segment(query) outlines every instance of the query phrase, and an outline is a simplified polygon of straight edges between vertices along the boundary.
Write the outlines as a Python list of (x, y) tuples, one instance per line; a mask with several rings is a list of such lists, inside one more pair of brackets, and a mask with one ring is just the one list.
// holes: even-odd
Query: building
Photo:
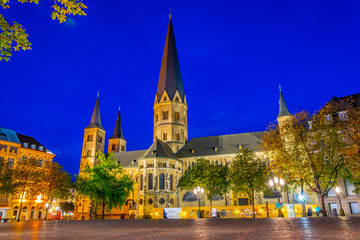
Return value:
[[(13, 168), (17, 163), (17, 161), (33, 158), (38, 160), (40, 166), (44, 166), (45, 161), (52, 161), (55, 155), (36, 140), (35, 138), (17, 133), (13, 130), (4, 128), (0, 128), (0, 158), (5, 160), (10, 168)], [(0, 218), (15, 219), (21, 213), (20, 219), (25, 220), (39, 220), (44, 218), (45, 214), (45, 202), (43, 197), (29, 198), (30, 199), (25, 198), (22, 205), (22, 211), (19, 210), (20, 204), (20, 199), (13, 196), (0, 196)]]
[[(105, 218), (151, 218), (152, 208), (185, 207), (192, 207), (197, 205), (196, 198), (192, 192), (181, 191), (177, 188), (178, 182), (185, 170), (191, 167), (197, 158), (205, 157), (215, 164), (225, 165), (231, 161), (238, 153), (241, 148), (253, 149), (261, 158), (260, 145), (263, 132), (254, 132), (196, 138), (188, 140), (187, 105), (187, 100), (181, 74), (172, 21), (170, 16), (160, 71), (157, 90), (155, 94), (154, 105), (154, 129), (153, 142), (148, 149), (133, 151), (126, 151), (126, 141), (122, 130), (121, 115), (119, 110), (113, 134), (109, 140), (108, 152), (112, 152), (117, 160), (135, 181), (134, 191), (125, 205), (120, 209), (114, 209)], [(80, 166), (80, 175), (86, 164), (93, 165), (95, 160), (95, 153), (99, 151), (104, 152), (105, 144), (105, 131), (101, 124), (100, 106), (98, 95), (90, 123), (85, 129)], [(214, 196), (213, 201), (213, 206), (226, 206), (249, 205), (249, 200), (247, 194), (235, 194), (231, 191), (223, 196)], [(77, 199), (75, 207), (75, 219), (90, 219), (90, 201), (85, 199)], [(278, 120), (280, 124), (290, 116), (282, 92), (280, 91), (279, 111)], [(267, 201), (274, 204), (277, 200), (276, 195), (259, 193), (256, 204), (263, 204)], [(283, 192), (281, 202), (292, 203), (296, 201), (296, 192), (291, 193)], [(312, 203), (316, 203), (316, 198), (310, 195), (307, 200)], [(201, 206), (209, 206), (209, 201), (203, 198)], [(101, 214), (100, 210), (97, 215)]]

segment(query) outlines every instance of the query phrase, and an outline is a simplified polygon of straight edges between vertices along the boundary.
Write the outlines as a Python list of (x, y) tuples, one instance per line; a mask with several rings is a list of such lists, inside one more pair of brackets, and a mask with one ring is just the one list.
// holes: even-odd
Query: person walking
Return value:
[(313, 213), (312, 212), (312, 208), (310, 207), (309, 206), (308, 211), (307, 213), (308, 217), (312, 217)]

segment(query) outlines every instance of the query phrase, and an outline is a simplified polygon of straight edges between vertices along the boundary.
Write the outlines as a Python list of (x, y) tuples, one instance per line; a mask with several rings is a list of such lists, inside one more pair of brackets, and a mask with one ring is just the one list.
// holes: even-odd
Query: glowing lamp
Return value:
[(275, 184), (278, 184), (279, 180), (278, 177), (275, 177), (274, 180)]
[(271, 181), (270, 179), (269, 184), (272, 188), (274, 184), (273, 180), (272, 179)]

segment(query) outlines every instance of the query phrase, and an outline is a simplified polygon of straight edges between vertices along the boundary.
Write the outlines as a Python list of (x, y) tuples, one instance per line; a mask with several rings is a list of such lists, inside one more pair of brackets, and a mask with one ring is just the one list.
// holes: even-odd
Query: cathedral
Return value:
[[(154, 208), (197, 207), (197, 200), (193, 193), (181, 190), (177, 186), (182, 174), (194, 164), (197, 158), (203, 157), (209, 159), (213, 164), (224, 165), (230, 162), (238, 153), (240, 149), (245, 148), (253, 150), (259, 157), (263, 157), (260, 151), (261, 138), (264, 132), (254, 132), (204, 137), (188, 139), (187, 109), (187, 101), (182, 79), (178, 57), (172, 20), (170, 15), (157, 88), (154, 101), (154, 123), (153, 142), (148, 149), (132, 151), (127, 151), (127, 142), (123, 133), (120, 108), (118, 113), (113, 133), (108, 142), (108, 153), (113, 153), (118, 162), (134, 181), (134, 190), (127, 200), (125, 205), (118, 209), (114, 209), (104, 217), (107, 219), (150, 218)], [(95, 155), (97, 151), (105, 152), (105, 130), (101, 123), (99, 96), (97, 97), (90, 124), (85, 128), (80, 166), (80, 175), (86, 164), (93, 165), (95, 161)], [(221, 196), (213, 196), (213, 206), (234, 206), (249, 205), (249, 200), (247, 194), (235, 194), (231, 191)], [(87, 219), (100, 217), (101, 210), (91, 212), (91, 205), (89, 200), (77, 198), (74, 219)], [(283, 95), (280, 88), (278, 123), (280, 124), (291, 116), (286, 105)], [(273, 203), (277, 202), (277, 198), (271, 194), (261, 193), (256, 199), (256, 204)], [(296, 203), (296, 192), (286, 192), (281, 193), (281, 203)], [(308, 203), (317, 204), (317, 199), (313, 196), (307, 195)], [(209, 200), (202, 197), (201, 206), (209, 206)]]
[[(172, 21), (170, 15), (157, 88), (154, 101), (154, 125), (153, 142), (149, 148), (144, 150), (126, 151), (127, 142), (123, 134), (120, 109), (118, 113), (113, 133), (108, 142), (108, 153), (112, 152), (119, 163), (133, 179), (135, 183), (133, 192), (124, 206), (120, 209), (114, 209), (105, 217), (110, 219), (129, 218), (149, 218), (153, 208), (186, 207), (197, 206), (196, 197), (190, 192), (182, 191), (177, 188), (178, 183), (183, 173), (194, 164), (195, 160), (200, 157), (205, 157), (215, 164), (224, 165), (233, 159), (241, 148), (248, 148), (259, 154), (262, 132), (254, 132), (226, 135), (203, 137), (188, 140), (187, 107), (187, 101), (180, 69)], [(87, 163), (93, 166), (96, 152), (105, 150), (105, 131), (101, 123), (99, 96), (97, 97), (90, 123), (85, 129), (80, 166), (80, 174)], [(248, 205), (249, 201), (246, 195), (236, 196), (230, 192), (224, 196), (218, 196), (213, 199), (213, 206), (229, 206)], [(90, 203), (84, 199), (76, 201), (75, 214), (75, 219), (89, 219), (90, 211)], [(279, 119), (290, 115), (281, 93)], [(208, 199), (203, 199), (201, 204), (205, 206), (209, 205)]]

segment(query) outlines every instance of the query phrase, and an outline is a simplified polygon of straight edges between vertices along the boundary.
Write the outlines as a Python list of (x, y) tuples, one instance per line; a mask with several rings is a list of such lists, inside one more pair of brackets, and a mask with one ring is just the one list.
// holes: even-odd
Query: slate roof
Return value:
[[(359, 105), (360, 103), (360, 93), (356, 93), (358, 94), (354, 94), (338, 98), (339, 97), (334, 96), (327, 104), (329, 104), (333, 102), (341, 103), (339, 102), (344, 101), (349, 101), (356, 105)], [(338, 109), (338, 111), (341, 111), (346, 109)]]
[(194, 138), (187, 142), (184, 147), (177, 152), (177, 157), (180, 158), (194, 157), (207, 156), (227, 154), (235, 154), (239, 152), (239, 145), (241, 145), (241, 148), (247, 148), (256, 151), (260, 151), (259, 147), (261, 142), (261, 137), (264, 132), (252, 132), (248, 133), (244, 133), (227, 135), (214, 136), (206, 137)]
[(90, 124), (85, 128), (99, 128), (103, 130), (105, 130), (104, 129), (101, 124), (100, 106), (99, 105), (99, 96), (98, 94), (96, 101), (92, 116)]
[(279, 112), (278, 117), (286, 116), (290, 116), (291, 114), (289, 112), (286, 104), (281, 90), (280, 89), (279, 105)]
[(122, 123), (121, 118), (120, 109), (119, 109), (117, 118), (113, 134), (110, 138), (111, 139), (116, 139), (120, 138), (125, 140), (124, 135), (123, 137)]
[(143, 157), (142, 155), (142, 158), (152, 158), (156, 157), (171, 158), (177, 158), (176, 156), (168, 145), (164, 142), (158, 139), (156, 139), (152, 145), (150, 147), (145, 153)]
[(2, 140), (15, 143), (20, 143), (20, 141), (15, 131), (10, 129), (2, 128), (0, 126), (0, 140)]
[(45, 152), (52, 153), (47, 149), (40, 143), (34, 138), (26, 135), (24, 135), (17, 133), (17, 135), (21, 143), (21, 144), (26, 143), (30, 144), (29, 145), (28, 148), (31, 148), (31, 144), (36, 146), (37, 147), (33, 150), (36, 150), (41, 151), (38, 147), (41, 146), (43, 147), (43, 150), (42, 151)]
[(138, 164), (137, 161), (134, 162), (134, 160), (137, 160), (141, 158), (144, 154), (147, 151), (145, 150), (136, 150), (136, 151), (118, 152), (114, 153), (114, 158), (124, 167), (133, 167), (131, 166), (137, 167)]
[(177, 90), (181, 98), (184, 103), (185, 94), (180, 69), (177, 51), (176, 47), (175, 40), (174, 32), (171, 18), (170, 18), (168, 26), (167, 34), (164, 49), (163, 55), (159, 77), (158, 86), (156, 95), (159, 102), (165, 90), (172, 101)]

